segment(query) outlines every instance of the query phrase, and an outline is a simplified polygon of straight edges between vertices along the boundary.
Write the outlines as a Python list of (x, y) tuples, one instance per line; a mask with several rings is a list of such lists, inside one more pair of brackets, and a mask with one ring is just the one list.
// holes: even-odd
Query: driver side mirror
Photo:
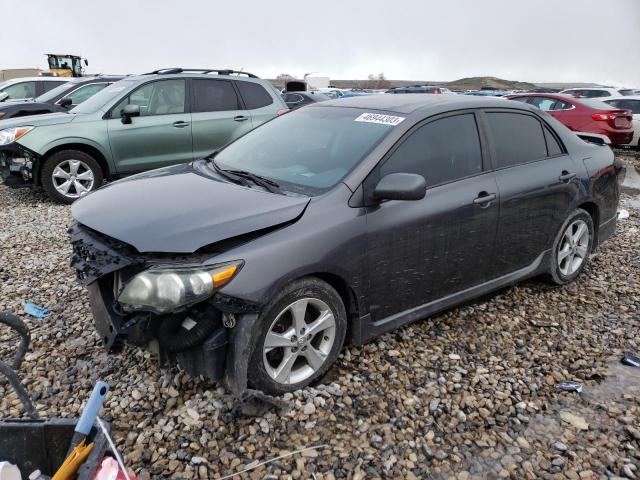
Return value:
[(4, 101), (5, 100), (9, 97), (9, 94), (6, 92), (0, 92), (0, 102)]
[(373, 193), (376, 200), (419, 200), (425, 197), (426, 191), (426, 182), (423, 176), (417, 174), (401, 173), (393, 173), (385, 176), (379, 181), (375, 188)]
[(140, 116), (140, 109), (139, 105), (129, 104), (124, 107), (121, 111), (121, 120), (123, 124), (132, 124), (132, 117), (136, 117)]
[(63, 98), (58, 102), (60, 107), (65, 108), (69, 108), (72, 104), (72, 99), (68, 97), (64, 97), (66, 98)]

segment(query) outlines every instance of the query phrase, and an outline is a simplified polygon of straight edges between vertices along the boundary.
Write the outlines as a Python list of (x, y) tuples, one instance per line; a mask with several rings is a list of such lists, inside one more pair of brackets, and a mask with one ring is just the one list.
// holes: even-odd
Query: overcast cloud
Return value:
[(32, 0), (8, 7), (0, 33), (0, 68), (46, 67), (44, 53), (77, 53), (89, 59), (91, 72), (120, 73), (138, 73), (171, 66), (241, 68), (269, 78), (284, 72), (299, 76), (310, 71), (336, 79), (361, 79), (372, 73), (384, 72), (387, 78), (448, 81), (467, 76), (495, 76), (508, 79), (536, 82), (594, 82), (640, 88), (640, 0), (459, 0), (455, 1), (377, 0), (332, 2), (240, 0), (233, 1), (181, 0), (128, 1)]

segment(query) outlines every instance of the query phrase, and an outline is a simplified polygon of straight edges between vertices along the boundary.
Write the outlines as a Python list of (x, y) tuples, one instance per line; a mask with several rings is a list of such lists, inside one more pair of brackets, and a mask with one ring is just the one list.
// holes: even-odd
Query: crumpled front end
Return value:
[(5, 185), (11, 188), (20, 188), (33, 186), (37, 177), (37, 171), (38, 162), (36, 157), (29, 151), (17, 148), (9, 149), (5, 148), (0, 153), (0, 178)]
[(188, 261), (192, 263), (203, 259), (192, 255), (140, 254), (132, 246), (97, 232), (76, 222), (69, 230), (73, 253), (71, 265), (76, 271), (77, 279), (88, 291), (96, 329), (105, 347), (112, 352), (118, 352), (126, 342), (144, 346), (157, 354), (162, 364), (177, 363), (191, 375), (202, 375), (218, 381), (224, 375), (226, 354), (229, 338), (229, 328), (235, 325), (236, 315), (257, 310), (257, 306), (247, 304), (218, 293), (203, 301), (161, 313), (146, 311), (127, 311), (118, 300), (126, 286), (134, 276), (159, 264), (172, 264), (178, 266)]

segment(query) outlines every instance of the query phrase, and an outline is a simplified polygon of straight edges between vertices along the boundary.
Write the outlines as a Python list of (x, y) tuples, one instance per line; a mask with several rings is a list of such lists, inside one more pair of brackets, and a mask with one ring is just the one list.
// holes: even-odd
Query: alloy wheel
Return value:
[(52, 173), (52, 182), (55, 189), (62, 195), (69, 198), (77, 198), (88, 193), (92, 190), (95, 181), (93, 172), (86, 163), (79, 160), (71, 159), (63, 161), (56, 166)]
[(282, 384), (296, 384), (309, 378), (324, 365), (333, 347), (336, 337), (336, 327), (334, 314), (326, 303), (316, 298), (302, 298), (290, 304), (279, 313), (269, 328), (263, 343), (263, 361), (267, 374), (275, 381)]
[(579, 270), (585, 259), (588, 253), (590, 238), (589, 228), (584, 220), (574, 220), (566, 229), (558, 248), (557, 261), (560, 272), (565, 276), (570, 276)]

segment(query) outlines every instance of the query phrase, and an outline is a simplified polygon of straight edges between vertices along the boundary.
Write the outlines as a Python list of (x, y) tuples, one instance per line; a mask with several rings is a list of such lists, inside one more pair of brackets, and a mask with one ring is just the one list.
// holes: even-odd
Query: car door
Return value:
[(423, 175), (428, 187), (424, 199), (415, 201), (387, 201), (367, 207), (367, 233), (366, 250), (368, 257), (370, 312), (375, 321), (484, 282), (493, 257), (493, 248), (498, 220), (498, 191), (493, 173), (486, 170), (483, 160), (489, 156), (481, 140), (474, 112), (464, 112), (429, 120), (411, 130), (371, 174), (365, 182), (365, 191), (371, 191), (380, 179), (390, 173), (411, 173)]
[(574, 162), (550, 127), (535, 115), (524, 111), (504, 110), (487, 110), (484, 116), (491, 141), (491, 148), (500, 199), (500, 218), (496, 243), (496, 256), (492, 268), (492, 276), (497, 277), (531, 266), (539, 259), (541, 254), (551, 247), (555, 235), (574, 204), (579, 192), (579, 174), (584, 173), (584, 167)]
[[(186, 81), (183, 77), (178, 79), (165, 79), (149, 82), (139, 87), (117, 103), (108, 114), (107, 125), (110, 148), (118, 173), (131, 173), (189, 161), (193, 160), (193, 153), (191, 131), (191, 116), (188, 110)], [(141, 115), (131, 119), (131, 124), (123, 123), (121, 116), (122, 109), (129, 104), (139, 105)]]
[(193, 149), (195, 158), (205, 157), (252, 129), (252, 121), (251, 114), (242, 106), (232, 80), (195, 78), (191, 80), (192, 123)]

